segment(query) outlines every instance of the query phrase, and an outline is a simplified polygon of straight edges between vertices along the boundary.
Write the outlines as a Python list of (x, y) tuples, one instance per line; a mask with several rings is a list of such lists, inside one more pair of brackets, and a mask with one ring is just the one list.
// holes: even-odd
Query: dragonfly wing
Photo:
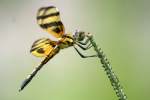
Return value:
[(38, 10), (37, 17), (37, 22), (41, 27), (42, 28), (52, 35), (56, 37), (56, 38), (60, 38), (64, 33), (64, 26), (62, 22), (61, 22), (59, 10), (55, 7), (53, 6), (49, 6), (51, 7), (43, 7)]
[(39, 57), (45, 57), (50, 54), (50, 53), (56, 45), (56, 41), (53, 41), (47, 38), (42, 38), (37, 40), (33, 43), (33, 44), (30, 51), (34, 56)]

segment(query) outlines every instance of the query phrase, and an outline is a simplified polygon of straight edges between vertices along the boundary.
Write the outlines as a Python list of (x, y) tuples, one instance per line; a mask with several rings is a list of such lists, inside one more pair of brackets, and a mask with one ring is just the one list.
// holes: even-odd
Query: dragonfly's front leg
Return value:
[(79, 43), (83, 45), (87, 45), (90, 41), (90, 39), (93, 35), (90, 33), (85, 33), (84, 31), (84, 39), (83, 40), (85, 41), (76, 41)]
[(76, 42), (77, 47), (78, 46), (83, 50), (87, 50), (91, 48), (92, 46), (90, 42), (88, 45), (83, 45), (78, 42)]
[(86, 55), (82, 54), (74, 45), (74, 48), (81, 57), (83, 58), (96, 57), (98, 56), (96, 55)]
[(84, 41), (76, 41), (79, 43), (83, 45), (87, 45), (89, 42), (89, 38), (86, 38), (85, 36)]
[(86, 33), (85, 36), (84, 41), (76, 41), (76, 44), (83, 50), (87, 50), (91, 48), (92, 46), (91, 41), (90, 43), (90, 39), (87, 35)]

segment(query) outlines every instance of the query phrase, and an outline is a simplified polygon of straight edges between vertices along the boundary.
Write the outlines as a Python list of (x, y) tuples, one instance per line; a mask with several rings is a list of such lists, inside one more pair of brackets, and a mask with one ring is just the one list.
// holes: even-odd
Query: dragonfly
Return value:
[[(92, 34), (77, 30), (72, 34), (71, 33), (67, 33), (66, 34), (65, 29), (60, 17), (60, 13), (58, 9), (54, 6), (50, 6), (48, 7), (43, 7), (38, 10), (37, 15), (37, 22), (42, 29), (43, 29), (56, 38), (57, 38), (57, 41), (52, 40), (48, 38), (42, 38), (35, 41), (32, 46), (30, 51), (31, 53), (32, 54), (37, 57), (44, 57), (44, 59), (40, 64), (39, 66), (35, 67), (33, 71), (25, 78), (20, 87), (19, 91), (22, 91), (30, 82), (40, 69), (51, 59), (57, 54), (58, 54), (61, 49), (64, 49), (69, 47), (73, 47), (82, 58), (97, 57), (98, 57), (104, 69), (116, 94), (119, 100), (127, 100), (127, 97), (123, 90), (123, 89), (117, 76), (112, 69), (111, 65), (106, 56), (103, 52), (101, 48), (97, 45), (94, 39)], [(92, 47), (93, 47), (96, 54), (94, 55), (84, 55), (79, 49), (84, 50), (82, 51), (90, 49)]]
[(39, 66), (35, 67), (31, 73), (25, 78), (20, 87), (19, 91), (22, 91), (30, 82), (40, 69), (51, 59), (57, 54), (58, 54), (61, 49), (64, 49), (70, 47), (74, 47), (74, 48), (77, 52), (82, 58), (95, 57), (97, 57), (97, 54), (93, 55), (85, 55), (79, 50), (81, 47), (81, 50), (87, 50), (91, 48), (92, 46), (90, 39), (92, 35), (89, 33), (84, 32), (82, 31), (76, 30), (73, 34), (69, 33), (65, 33), (65, 28), (62, 22), (60, 17), (60, 13), (58, 9), (54, 6), (50, 6), (46, 7), (43, 7), (38, 10), (37, 15), (37, 22), (40, 27), (44, 30), (50, 34), (54, 37), (58, 39), (57, 41), (52, 40), (48, 38), (41, 38), (35, 41), (31, 47), (30, 51), (32, 55), (36, 56), (37, 57), (44, 57), (44, 59), (40, 64)]

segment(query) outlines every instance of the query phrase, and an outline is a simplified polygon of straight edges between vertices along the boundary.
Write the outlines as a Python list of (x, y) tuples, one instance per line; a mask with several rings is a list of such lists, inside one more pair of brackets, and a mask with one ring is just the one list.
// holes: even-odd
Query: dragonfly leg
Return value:
[(91, 48), (92, 46), (92, 44), (90, 43), (87, 45), (83, 45), (77, 42), (76, 45), (78, 46), (83, 50), (87, 50)]
[(82, 58), (86, 58), (93, 57), (97, 57), (97, 55), (87, 55), (89, 56), (82, 54), (74, 45), (74, 48), (77, 52)]
[(83, 45), (87, 45), (88, 44), (90, 39), (89, 38), (85, 38), (84, 41), (80, 42), (82, 41), (76, 41), (79, 43)]

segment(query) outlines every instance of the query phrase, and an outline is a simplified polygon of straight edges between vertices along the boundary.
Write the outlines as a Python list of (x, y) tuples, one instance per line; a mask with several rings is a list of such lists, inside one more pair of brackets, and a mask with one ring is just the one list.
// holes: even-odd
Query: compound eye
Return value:
[(79, 37), (84, 37), (84, 32), (79, 32)]
[(85, 36), (85, 33), (80, 31), (78, 34), (79, 34), (78, 40), (80, 41), (84, 40)]

